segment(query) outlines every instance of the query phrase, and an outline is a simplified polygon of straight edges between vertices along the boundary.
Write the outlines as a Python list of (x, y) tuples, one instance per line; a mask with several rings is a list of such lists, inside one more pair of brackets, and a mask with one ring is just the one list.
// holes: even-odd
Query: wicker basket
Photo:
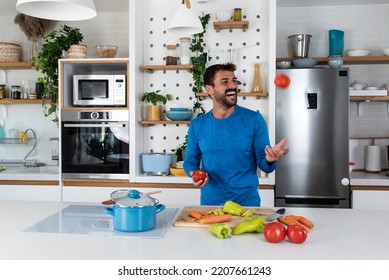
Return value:
[(20, 45), (14, 44), (12, 43), (0, 42), (0, 62), (19, 62), (20, 56), (20, 52), (21, 48)]

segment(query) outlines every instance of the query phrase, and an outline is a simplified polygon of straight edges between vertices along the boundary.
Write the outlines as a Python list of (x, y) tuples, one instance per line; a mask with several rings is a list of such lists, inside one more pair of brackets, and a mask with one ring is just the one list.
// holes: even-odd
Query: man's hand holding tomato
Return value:
[(194, 170), (196, 171), (191, 171), (190, 174), (192, 177), (193, 184), (194, 186), (202, 188), (203, 187), (208, 183), (209, 177), (208, 179), (208, 174), (203, 170)]

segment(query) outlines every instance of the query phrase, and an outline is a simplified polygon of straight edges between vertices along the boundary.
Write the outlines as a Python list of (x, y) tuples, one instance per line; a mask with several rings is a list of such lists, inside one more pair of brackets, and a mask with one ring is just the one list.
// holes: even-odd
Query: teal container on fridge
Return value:
[(344, 49), (344, 31), (340, 30), (332, 29), (334, 30), (329, 30), (329, 56), (336, 55), (343, 55)]

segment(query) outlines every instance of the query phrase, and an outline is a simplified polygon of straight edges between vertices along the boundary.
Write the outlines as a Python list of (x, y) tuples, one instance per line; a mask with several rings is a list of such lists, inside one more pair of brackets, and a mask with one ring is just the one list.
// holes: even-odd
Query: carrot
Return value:
[(299, 222), (304, 225), (310, 229), (312, 229), (314, 226), (313, 222), (303, 216), (299, 216), (289, 215), (290, 216), (297, 220)]
[(191, 211), (189, 215), (191, 217), (195, 220), (200, 220), (202, 217), (203, 216), (202, 213), (194, 211)]
[(200, 223), (203, 224), (211, 224), (227, 222), (227, 221), (231, 220), (232, 216), (231, 214), (223, 214), (225, 215), (215, 216), (207, 216), (200, 219)]
[(286, 215), (288, 216), (285, 216), (285, 219), (289, 220), (296, 223), (296, 225), (303, 227), (308, 233), (310, 232), (310, 228), (309, 228), (303, 224), (301, 223), (297, 220), (291, 216), (290, 215)]
[(279, 219), (278, 217), (278, 221), (288, 226), (295, 225), (303, 227), (307, 232), (308, 234), (310, 231), (310, 229), (293, 218), (289, 216), (285, 216), (285, 218), (280, 217)]

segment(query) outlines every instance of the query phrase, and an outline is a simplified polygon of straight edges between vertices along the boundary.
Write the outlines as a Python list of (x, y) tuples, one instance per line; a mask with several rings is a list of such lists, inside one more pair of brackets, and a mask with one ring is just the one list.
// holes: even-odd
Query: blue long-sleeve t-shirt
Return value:
[(237, 105), (234, 112), (228, 117), (224, 119), (218, 119), (214, 118), (211, 111), (191, 121), (188, 133), (187, 146), (185, 153), (184, 164), (185, 171), (189, 176), (189, 172), (199, 169), (200, 167), (208, 173), (209, 181), (207, 185), (201, 189), (201, 205), (223, 205), (226, 201), (231, 200), (245, 206), (260, 206), (260, 199), (258, 191), (259, 182), (257, 172), (257, 166), (266, 173), (270, 173), (276, 169), (277, 162), (274, 162), (270, 165), (266, 162), (265, 147), (270, 144), (267, 126), (263, 116), (259, 113)]

